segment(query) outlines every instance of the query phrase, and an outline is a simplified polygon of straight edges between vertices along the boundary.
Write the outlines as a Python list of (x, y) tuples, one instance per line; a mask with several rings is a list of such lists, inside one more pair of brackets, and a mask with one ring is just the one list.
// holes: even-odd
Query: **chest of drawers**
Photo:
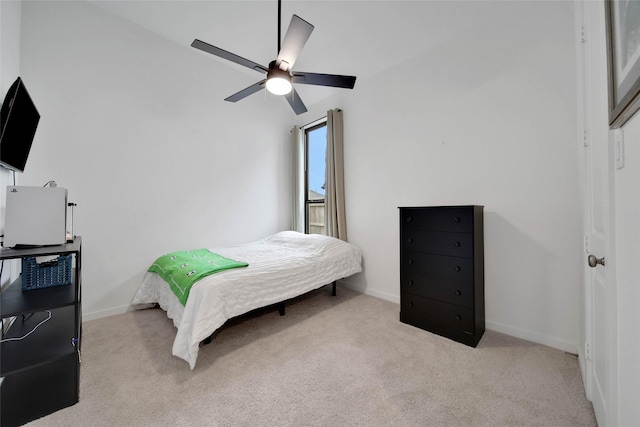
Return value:
[(484, 290), (484, 277), (483, 206), (465, 206), (419, 207), (400, 207), (400, 321), (471, 346), (476, 347), (485, 329)]

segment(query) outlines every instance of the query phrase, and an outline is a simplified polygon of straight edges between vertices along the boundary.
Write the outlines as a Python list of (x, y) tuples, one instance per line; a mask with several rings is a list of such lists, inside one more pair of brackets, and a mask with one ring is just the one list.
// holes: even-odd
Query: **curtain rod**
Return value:
[[(327, 120), (327, 119), (326, 115), (325, 117), (318, 119), (315, 120), (305, 125), (300, 126), (301, 129), (303, 129), (314, 126), (322, 122)], [(335, 111), (341, 111), (341, 109), (335, 109)]]
[(315, 126), (316, 125), (327, 120), (326, 115), (325, 117), (318, 119), (315, 120), (305, 125), (300, 126), (301, 129), (304, 129)]

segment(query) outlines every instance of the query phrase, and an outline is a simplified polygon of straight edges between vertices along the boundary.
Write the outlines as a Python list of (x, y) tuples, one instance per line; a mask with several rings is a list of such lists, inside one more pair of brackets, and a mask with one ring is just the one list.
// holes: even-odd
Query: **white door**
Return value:
[(582, 144), (583, 177), (585, 185), (585, 250), (584, 267), (585, 271), (584, 310), (585, 314), (584, 347), (580, 353), (587, 396), (593, 403), (598, 423), (602, 427), (615, 425), (612, 419), (615, 415), (615, 362), (616, 356), (615, 293), (614, 282), (611, 277), (613, 270), (609, 265), (613, 256), (610, 230), (611, 226), (609, 214), (611, 173), (609, 146), (608, 113), (605, 24), (604, 7), (602, 2), (585, 1), (581, 3), (582, 24), (580, 38), (582, 53), (578, 67), (583, 69), (579, 79), (581, 85), (578, 89), (583, 98), (581, 103), (584, 107), (579, 121)]

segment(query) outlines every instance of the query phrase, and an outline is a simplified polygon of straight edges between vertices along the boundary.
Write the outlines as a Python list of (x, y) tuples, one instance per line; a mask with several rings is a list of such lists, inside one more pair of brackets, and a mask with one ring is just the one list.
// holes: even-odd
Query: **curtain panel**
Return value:
[(338, 238), (347, 242), (346, 218), (344, 185), (344, 167), (343, 144), (343, 116), (342, 111), (337, 109), (327, 111), (327, 131), (326, 164), (325, 207), (326, 234), (330, 236)]
[(291, 132), (292, 162), (291, 195), (292, 195), (291, 208), (291, 230), (305, 233), (305, 217), (304, 208), (305, 200), (304, 196), (305, 190), (304, 161), (304, 131), (298, 126), (294, 126)]

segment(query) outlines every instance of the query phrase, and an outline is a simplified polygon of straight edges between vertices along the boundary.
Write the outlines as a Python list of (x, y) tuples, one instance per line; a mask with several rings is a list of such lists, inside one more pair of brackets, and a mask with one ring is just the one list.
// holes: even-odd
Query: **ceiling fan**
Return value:
[(266, 73), (266, 78), (226, 98), (225, 101), (236, 102), (265, 88), (276, 95), (284, 95), (294, 111), (298, 115), (307, 111), (306, 107), (296, 91), (293, 87), (292, 83), (353, 89), (356, 80), (355, 76), (313, 73), (293, 71), (292, 68), (314, 28), (314, 26), (294, 14), (281, 45), (281, 0), (278, 0), (278, 56), (267, 67), (197, 39), (190, 46), (257, 71), (261, 73)]

